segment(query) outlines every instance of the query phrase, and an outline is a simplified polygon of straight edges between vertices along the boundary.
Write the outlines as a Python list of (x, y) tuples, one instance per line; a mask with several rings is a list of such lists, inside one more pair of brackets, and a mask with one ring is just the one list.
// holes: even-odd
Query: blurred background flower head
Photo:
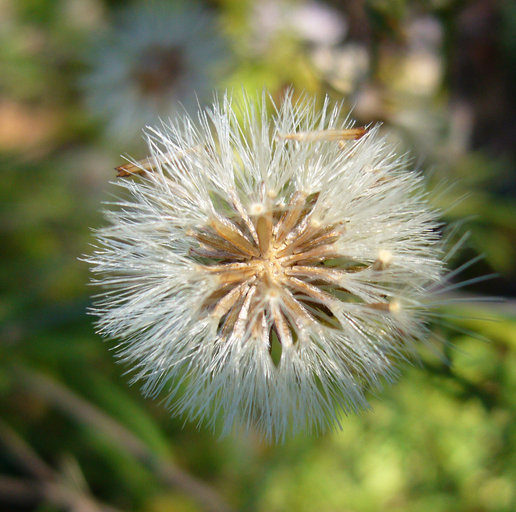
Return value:
[(90, 69), (82, 81), (87, 107), (104, 122), (107, 136), (121, 143), (129, 143), (141, 138), (141, 131), (144, 126), (179, 115), (196, 107), (198, 101), (203, 102), (211, 96), (216, 87), (216, 76), (224, 66), (226, 55), (223, 41), (215, 18), (208, 8), (197, 2), (153, 0), (149, 2), (128, 4), (115, 11), (112, 22), (93, 42), (88, 61)]

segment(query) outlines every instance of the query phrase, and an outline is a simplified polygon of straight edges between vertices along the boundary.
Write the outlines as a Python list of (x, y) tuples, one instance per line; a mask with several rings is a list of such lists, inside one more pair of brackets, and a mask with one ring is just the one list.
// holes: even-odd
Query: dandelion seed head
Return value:
[(310, 97), (295, 101), (290, 92), (272, 116), (268, 116), (269, 99), (245, 100), (237, 107), (228, 95), (198, 116), (198, 123), (189, 118), (148, 131), (148, 141), (154, 168), (138, 178), (117, 181), (127, 197), (106, 213), (109, 224), (97, 232), (98, 247), (89, 260), (103, 292), (94, 309), (100, 334), (122, 340), (117, 350), (121, 360), (132, 366), (134, 379), (143, 383), (143, 392), (152, 396), (164, 393), (171, 412), (226, 433), (237, 425), (258, 429), (269, 439), (279, 440), (296, 431), (321, 432), (338, 424), (341, 414), (367, 407), (366, 392), (397, 376), (399, 363), (414, 357), (416, 345), (427, 336), (428, 300), (445, 275), (438, 214), (428, 204), (422, 180), (372, 126), (363, 136), (338, 141), (339, 134), (351, 128), (350, 119), (343, 120), (341, 108), (327, 100), (320, 109)]

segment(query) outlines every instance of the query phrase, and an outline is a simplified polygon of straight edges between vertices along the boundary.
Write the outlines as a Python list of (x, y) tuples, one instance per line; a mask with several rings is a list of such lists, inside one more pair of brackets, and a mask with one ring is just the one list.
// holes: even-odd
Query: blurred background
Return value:
[[(516, 148), (516, 3), (510, 0), (298, 0), (207, 0), (203, 2), (86, 0), (0, 0), (0, 180), (2, 249), (0, 315), (0, 510), (13, 511), (265, 511), (332, 512), (359, 511), (510, 511), (516, 509), (515, 403), (516, 399)], [(257, 436), (236, 434), (221, 440), (179, 418), (171, 418), (158, 401), (144, 400), (125, 374), (128, 369), (115, 363), (110, 345), (97, 336), (86, 310), (90, 302), (88, 267), (77, 258), (90, 251), (91, 227), (102, 225), (101, 203), (113, 195), (114, 167), (123, 163), (121, 153), (138, 159), (147, 156), (140, 129), (210, 102), (214, 91), (234, 90), (235, 96), (267, 87), (277, 100), (288, 87), (345, 102), (360, 124), (382, 121), (385, 130), (427, 175), (435, 205), (443, 210), (444, 219), (471, 234), (450, 265), (456, 269), (473, 260), (455, 279), (472, 283), (453, 292), (474, 300), (445, 307), (450, 318), (436, 326), (436, 334), (451, 342), (442, 346), (440, 356), (424, 352), (421, 366), (406, 369), (400, 382), (371, 397), (372, 410), (342, 420), (342, 430), (316, 438), (296, 437), (279, 446), (268, 446)], [(506, 300), (487, 302), (486, 297), (502, 297)]]

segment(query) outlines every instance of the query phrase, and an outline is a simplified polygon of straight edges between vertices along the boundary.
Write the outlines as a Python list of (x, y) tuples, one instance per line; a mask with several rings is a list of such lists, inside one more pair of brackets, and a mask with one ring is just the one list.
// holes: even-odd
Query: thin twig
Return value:
[(117, 512), (117, 509), (103, 504), (99, 504), (86, 495), (80, 494), (58, 482), (50, 481), (41, 481), (9, 477), (11, 476), (0, 475), (0, 497), (3, 502), (8, 502), (21, 505), (38, 504), (42, 502), (50, 503), (60, 508), (75, 512)]
[(343, 130), (335, 129), (331, 129), (305, 132), (283, 133), (278, 133), (278, 139), (300, 141), (304, 142), (321, 141), (336, 141), (357, 140), (364, 136), (367, 132), (367, 128), (363, 127), (356, 127), (358, 128), (341, 129)]
[(76, 512), (118, 512), (115, 508), (99, 502), (85, 490), (72, 488), (61, 476), (43, 461), (35, 451), (7, 424), (0, 420), (0, 443), (13, 460), (19, 469), (31, 476), (33, 480), (15, 478), (5, 475), (0, 476), (0, 500), (26, 504), (31, 503), (49, 502), (59, 507)]
[(124, 164), (115, 168), (117, 173), (116, 177), (128, 177), (138, 175), (144, 175), (148, 172), (152, 172), (160, 165), (164, 163), (178, 161), (182, 159), (187, 155), (205, 148), (205, 145), (197, 145), (184, 151), (169, 152), (162, 154), (147, 157), (141, 160)]
[(10, 454), (12, 458), (19, 468), (30, 476), (39, 480), (51, 480), (57, 475), (9, 425), (0, 419), (0, 446), (2, 444), (6, 452)]
[(130, 431), (96, 407), (75, 394), (58, 382), (40, 374), (19, 367), (15, 370), (23, 384), (61, 410), (75, 419), (94, 428), (121, 446), (152, 471), (164, 484), (178, 488), (202, 505), (208, 512), (229, 512), (233, 510), (221, 499), (217, 493), (206, 484), (186, 472), (172, 462), (154, 453), (139, 439)]

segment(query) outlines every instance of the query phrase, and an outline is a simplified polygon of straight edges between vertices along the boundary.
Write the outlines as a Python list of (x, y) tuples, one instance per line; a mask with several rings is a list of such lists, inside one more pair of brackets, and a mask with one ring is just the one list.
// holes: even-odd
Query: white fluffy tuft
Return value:
[[(420, 175), (410, 169), (373, 126), (359, 139), (340, 144), (322, 136), (290, 141), (285, 135), (351, 128), (351, 121), (342, 119), (340, 107), (326, 101), (320, 109), (312, 99), (294, 100), (289, 93), (270, 120), (268, 98), (256, 102), (246, 99), (237, 109), (227, 95), (210, 110), (200, 112), (198, 122), (189, 118), (148, 131), (148, 142), (155, 169), (138, 178), (116, 181), (128, 197), (106, 213), (109, 225), (97, 231), (98, 247), (88, 259), (102, 291), (93, 311), (98, 317), (98, 330), (104, 336), (122, 340), (117, 348), (120, 359), (133, 368), (135, 380), (142, 382), (144, 394), (156, 396), (164, 390), (170, 410), (197, 423), (219, 428), (225, 433), (238, 424), (259, 429), (268, 439), (280, 440), (294, 431), (323, 431), (338, 424), (340, 413), (366, 408), (365, 391), (397, 376), (397, 363), (414, 357), (416, 342), (428, 336), (429, 302), (445, 273), (438, 215), (428, 206)], [(324, 256), (319, 262), (279, 266), (281, 276), (261, 264), (265, 256), (244, 256), (262, 245), (266, 214), (276, 224), (271, 233), (279, 239), (281, 218), (294, 208), (296, 192), (314, 199), (297, 218), (310, 217), (313, 233), (326, 227), (339, 230), (330, 247), (339, 257)], [(241, 240), (251, 248), (235, 250), (235, 265), (221, 248), (220, 255), (197, 254), (203, 235), (217, 237), (206, 227), (219, 218), (231, 221), (242, 234)], [(227, 314), (218, 301), (232, 279), (242, 286), (241, 299)], [(274, 343), (281, 345), (280, 361), (273, 359)], [(286, 246), (272, 241), (269, 246), (281, 254)], [(216, 271), (220, 266), (232, 264), (238, 270)], [(306, 250), (319, 247), (313, 236)], [(236, 240), (230, 232), (225, 240)], [(292, 297), (301, 308), (292, 306)]]

